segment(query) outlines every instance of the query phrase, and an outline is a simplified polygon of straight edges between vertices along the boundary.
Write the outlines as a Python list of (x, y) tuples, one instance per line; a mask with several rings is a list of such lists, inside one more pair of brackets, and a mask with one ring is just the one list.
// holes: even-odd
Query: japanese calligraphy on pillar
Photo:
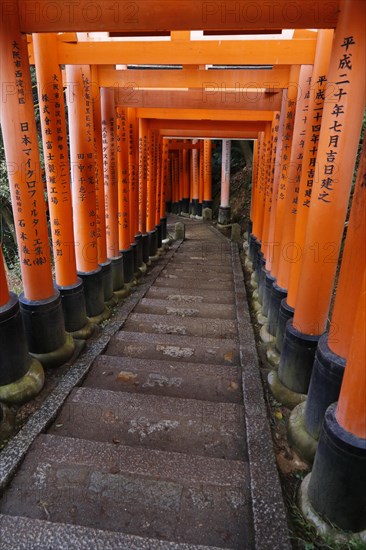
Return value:
[(275, 165), (278, 143), (279, 128), (280, 118), (280, 113), (276, 112), (273, 124), (271, 130), (271, 156), (270, 161), (268, 167), (268, 184), (267, 188), (268, 200), (266, 200), (266, 204), (269, 212), (270, 213), (272, 209), (273, 193), (274, 175), (275, 171)]
[(309, 114), (310, 94), (310, 88), (312, 80), (312, 66), (304, 66), (301, 70), (307, 73), (303, 90), (304, 96), (298, 98), (298, 107), (296, 111), (296, 119), (294, 129), (294, 135), (293, 146), (291, 156), (291, 165), (289, 175), (290, 184), (294, 186), (292, 196), (291, 214), (296, 215), (298, 206), (301, 179), (303, 166), (304, 150), (305, 144), (307, 123)]
[(120, 213), (121, 218), (120, 222), (125, 230), (128, 228), (129, 211), (129, 199), (128, 176), (128, 154), (127, 131), (127, 114), (126, 109), (120, 108), (122, 109), (118, 109), (118, 152), (120, 153), (121, 171), (122, 179), (121, 183), (122, 209)]
[(329, 135), (328, 150), (326, 154), (326, 163), (321, 168), (321, 187), (317, 199), (326, 203), (331, 203), (332, 199), (332, 193), (338, 180), (336, 177), (336, 165), (338, 150), (343, 139), (342, 132), (345, 121), (345, 117), (344, 102), (347, 95), (350, 84), (350, 80), (352, 73), (352, 51), (356, 44), (353, 36), (346, 36), (340, 45), (343, 51), (338, 61), (336, 87), (336, 91), (331, 93), (328, 100), (333, 100), (333, 107), (331, 112), (332, 118), (332, 124), (329, 128)]
[(319, 138), (321, 127), (321, 122), (325, 96), (325, 91), (327, 79), (325, 75), (319, 75), (316, 81), (313, 93), (315, 93), (314, 104), (309, 115), (311, 118), (311, 127), (307, 126), (308, 133), (310, 130), (310, 140), (306, 140), (308, 148), (307, 151), (307, 157), (308, 163), (304, 168), (307, 178), (303, 196), (301, 197), (302, 205), (308, 208), (310, 205), (313, 184), (316, 173), (316, 162)]
[[(50, 254), (47, 231), (41, 169), (35, 121), (34, 116), (32, 92), (26, 49), (19, 36), (19, 42), (16, 38), (2, 51), (3, 61), (3, 82), (14, 83), (15, 94), (8, 94), (6, 102), (2, 106), (2, 121), (6, 158), (8, 165), (8, 174), (12, 197), (13, 211), (23, 277), (25, 279), (25, 270), (35, 267), (50, 266)], [(6, 49), (10, 49), (11, 55), (10, 60), (6, 55)], [(11, 115), (11, 125), (7, 123)]]

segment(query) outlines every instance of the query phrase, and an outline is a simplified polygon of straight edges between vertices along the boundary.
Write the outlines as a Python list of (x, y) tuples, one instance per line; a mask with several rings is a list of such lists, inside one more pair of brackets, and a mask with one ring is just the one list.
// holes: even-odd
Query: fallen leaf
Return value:
[(121, 371), (117, 376), (117, 380), (128, 383), (133, 382), (136, 380), (137, 376), (138, 375), (131, 372)]

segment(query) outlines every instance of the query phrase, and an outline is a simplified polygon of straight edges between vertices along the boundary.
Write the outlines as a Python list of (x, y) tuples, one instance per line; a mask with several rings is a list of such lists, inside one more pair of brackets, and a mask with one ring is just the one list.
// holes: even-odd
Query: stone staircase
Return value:
[(0, 504), (1, 548), (33, 549), (86, 548), (212, 548), (261, 549), (256, 538), (242, 383), (242, 375), (231, 244), (203, 224), (187, 222), (187, 241), (182, 244), (99, 356), (94, 361), (82, 385), (73, 389), (48, 431), (36, 438), (18, 472), (6, 490)]

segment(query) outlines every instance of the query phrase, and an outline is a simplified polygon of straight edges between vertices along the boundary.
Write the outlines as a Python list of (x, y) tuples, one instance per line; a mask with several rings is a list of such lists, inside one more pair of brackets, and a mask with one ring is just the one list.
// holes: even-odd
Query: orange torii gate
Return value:
[[(2, 3), (0, 37), (4, 59), (2, 80), (13, 84), (16, 92), (2, 108), (2, 122), (8, 161), (20, 165), (26, 152), (18, 147), (23, 133), (32, 143), (30, 172), (39, 159), (31, 97), (25, 33), (61, 32), (55, 46), (58, 63), (67, 65), (69, 74), (84, 75), (81, 85), (88, 97), (75, 93), (81, 108), (73, 111), (69, 103), (71, 155), (74, 166), (74, 230), (84, 247), (98, 253), (89, 259), (76, 251), (78, 270), (87, 283), (96, 275), (98, 300), (96, 313), (104, 314), (103, 290), (100, 281), (100, 264), (108, 263), (104, 245), (105, 233), (99, 234), (98, 216), (113, 216), (113, 255), (126, 247), (133, 250), (135, 272), (139, 271), (144, 235), (150, 234), (146, 260), (157, 252), (169, 163), (168, 138), (250, 138), (258, 140), (253, 199), (253, 215), (258, 229), (257, 246), (261, 246), (266, 235), (280, 236), (281, 245), (286, 246), (293, 230), (293, 221), (280, 226), (297, 197), (286, 194), (288, 181), (275, 187), (276, 158), (282, 159), (280, 177), (286, 180), (289, 160), (304, 160), (295, 157), (302, 145), (292, 131), (301, 127), (293, 104), (288, 103), (283, 122), (282, 146), (287, 138), (293, 154), (288, 159), (284, 147), (277, 156), (275, 143), (274, 112), (280, 111), (281, 88), (287, 88), (286, 81), (304, 66), (314, 64), (320, 33), (305, 30), (288, 40), (222, 40), (216, 37), (193, 39), (186, 29), (215, 32), (302, 28), (336, 29), (329, 74), (330, 85), (336, 83), (339, 99), (326, 107), (314, 133), (319, 149), (316, 159), (323, 173), (319, 182), (310, 177), (312, 196), (306, 195), (309, 207), (301, 271), (294, 286), (291, 282), (292, 273), (277, 254), (268, 265), (286, 288), (292, 289), (290, 304), (294, 311), (294, 322), (287, 325), (279, 373), (280, 384), (287, 384), (292, 397), (302, 399), (309, 380), (300, 361), (290, 361), (292, 342), (310, 344), (314, 351), (319, 337), (325, 329), (336, 266), (326, 265), (326, 245), (332, 242), (339, 247), (363, 109), (365, 36), (361, 29), (363, 0), (336, 0), (322, 4), (315, 0), (305, 0), (293, 10), (293, 3), (281, 0), (275, 3), (259, 2), (253, 15), (253, 3), (244, 1), (136, 0), (132, 3), (106, 1), (102, 3), (21, 0)], [(366, 283), (357, 278), (357, 293), (361, 302), (356, 312), (352, 343), (347, 330), (347, 369), (338, 407), (327, 410), (325, 425), (326, 433), (348, 450), (342, 466), (337, 463), (323, 436), (309, 487), (309, 496), (314, 509), (347, 529), (365, 529), (365, 521), (355, 522), (352, 518), (365, 504), (365, 498), (352, 485), (350, 502), (341, 506), (343, 480), (359, 457), (365, 458), (364, 425), (360, 417), (365, 412), (359, 387), (364, 388), (364, 370), (360, 369), (365, 351), (358, 341), (365, 325), (363, 301)], [(51, 303), (58, 325), (59, 346), (64, 347), (65, 336), (59, 300), (53, 289), (50, 253), (46, 245), (47, 227), (40, 175), (33, 180), (25, 173), (10, 174), (19, 246), (21, 250), (25, 294), (21, 299), (24, 315), (37, 312), (37, 301)], [(110, 98), (115, 93), (118, 102), (109, 101), (110, 111), (125, 109), (128, 138), (124, 140), (124, 125), (118, 128), (121, 148), (128, 146), (127, 156), (117, 150), (117, 176), (125, 180), (122, 186), (128, 198), (128, 216), (123, 216), (125, 228), (118, 227), (116, 219), (124, 205), (117, 193), (106, 184), (107, 201), (117, 201), (119, 207), (96, 200), (95, 171), (101, 178), (101, 125), (98, 100), (88, 96), (93, 74), (98, 87), (105, 87)], [(125, 38), (134, 33), (152, 32), (170, 35), (170, 40), (158, 42), (120, 40), (78, 40), (77, 32), (107, 31)], [(237, 70), (208, 71), (202, 65), (242, 64), (275, 65), (277, 69), (238, 74)], [(111, 64), (170, 64), (183, 64), (182, 70), (159, 71), (115, 70)], [(184, 166), (182, 153), (170, 158), (175, 200), (182, 199), (183, 178), (179, 178), (179, 166)], [(1, 261), (0, 270), (0, 306), (7, 308), (10, 298)], [(203, 198), (197, 149), (194, 150), (195, 197)], [(250, 91), (249, 76), (264, 89), (255, 108), (248, 108), (256, 92)], [(333, 175), (336, 153), (344, 192), (342, 197)], [(314, 251), (324, 261), (315, 266), (312, 256), (317, 237), (323, 247)], [(330, 488), (325, 481), (327, 471), (336, 471), (338, 476)], [(113, 135), (106, 142), (108, 163), (113, 157)], [(30, 60), (34, 62), (36, 42), (29, 38), (28, 45)], [(15, 69), (24, 72), (25, 89), (21, 88)], [(34, 188), (33, 207), (25, 190)], [(77, 280), (73, 268), (69, 273), (71, 285)], [(164, 90), (155, 90), (161, 76)], [(34, 244), (32, 251), (24, 241), (31, 239)], [(343, 350), (343, 346), (334, 346), (334, 352)], [(11, 58), (21, 65), (13, 67)], [(97, 190), (103, 196), (104, 185)], [(297, 95), (289, 93), (291, 102)]]

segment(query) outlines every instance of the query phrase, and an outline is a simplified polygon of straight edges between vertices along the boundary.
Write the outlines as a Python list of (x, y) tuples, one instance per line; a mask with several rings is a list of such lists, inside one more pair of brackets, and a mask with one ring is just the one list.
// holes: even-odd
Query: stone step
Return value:
[[(7, 491), (1, 505), (1, 512), (64, 524), (68, 523), (155, 539), (183, 543), (234, 548), (253, 548), (253, 537), (250, 525), (251, 513), (248, 464), (242, 462), (206, 459), (175, 453), (168, 453), (75, 439), (42, 435), (37, 441), (26, 458), (21, 470)], [(148, 545), (139, 548), (156, 548)]]
[(217, 283), (218, 285), (222, 282), (226, 282), (233, 283), (233, 276), (230, 274), (222, 274), (216, 270), (209, 270), (203, 273), (199, 272), (195, 274), (191, 271), (182, 271), (174, 269), (166, 269), (161, 273), (160, 277), (171, 279), (180, 279), (184, 281), (189, 280), (195, 285), (197, 281), (198, 282), (204, 281)]
[(88, 550), (92, 548), (96, 550), (114, 550), (118, 549), (139, 550), (146, 550), (150, 549), (159, 550), (218, 550), (218, 547), (198, 545), (182, 544), (120, 533), (112, 530), (104, 530), (78, 525), (68, 524), (17, 516), (12, 516), (0, 514), (0, 530), (1, 534), (0, 549), (5, 550)]
[(95, 360), (83, 385), (89, 387), (118, 391), (159, 395), (205, 400), (216, 402), (229, 402), (242, 403), (241, 376), (239, 368), (220, 365), (214, 365), (146, 359), (138, 359), (134, 357), (118, 357), (102, 355)]
[(217, 269), (221, 267), (231, 267), (231, 258), (228, 258), (219, 256), (215, 258), (213, 257), (209, 257), (206, 259), (199, 256), (195, 256), (194, 254), (189, 254), (183, 253), (178, 255), (176, 254), (172, 260), (172, 264), (170, 265), (175, 265), (179, 266), (184, 265), (189, 265), (193, 267), (206, 266), (211, 266)]
[(197, 290), (214, 290), (218, 293), (221, 293), (221, 290), (224, 290), (234, 292), (234, 287), (233, 282), (229, 281), (223, 281), (219, 280), (211, 282), (204, 280), (198, 280), (178, 278), (177, 279), (169, 278), (160, 275), (154, 282), (154, 286), (187, 289), (195, 288)]
[(231, 320), (219, 319), (187, 318), (141, 313), (131, 313), (124, 325), (124, 330), (131, 331), (148, 333), (171, 334), (186, 336), (193, 336), (205, 338), (231, 339), (237, 337), (237, 331), (236, 322)]
[(106, 349), (106, 354), (117, 356), (127, 356), (139, 358), (154, 359), (162, 359), (172, 361), (187, 361), (195, 363), (203, 363), (227, 365), (240, 365), (240, 359), (236, 340), (220, 339), (215, 339), (146, 333), (130, 332), (122, 330), (112, 337)]
[(227, 266), (221, 266), (217, 269), (216, 267), (202, 266), (200, 267), (199, 272), (194, 266), (186, 265), (176, 264), (175, 265), (173, 261), (165, 268), (164, 272), (168, 272), (187, 275), (191, 275), (193, 278), (197, 276), (202, 276), (206, 274), (218, 273), (227, 278), (233, 277), (232, 268)]
[(222, 290), (220, 287), (220, 291), (207, 289), (208, 290), (191, 288), (190, 290), (177, 288), (152, 286), (146, 294), (145, 296), (150, 299), (165, 299), (175, 304), (196, 304), (200, 303), (215, 304), (229, 304), (234, 305), (235, 301), (234, 294), (231, 290)]
[(233, 460), (246, 460), (246, 446), (244, 428), (244, 413), (243, 406), (235, 403), (215, 403), (206, 401), (122, 392), (82, 387), (73, 391), (70, 395), (52, 427), (50, 432), (58, 435), (124, 445), (135, 446), (174, 452), (178, 452), (215, 458), (223, 458)]
[(234, 305), (214, 304), (210, 304), (195, 302), (191, 302), (185, 303), (181, 301), (175, 302), (171, 300), (164, 300), (143, 298), (134, 309), (134, 312), (139, 313), (152, 313), (160, 315), (173, 316), (194, 318), (198, 317), (206, 319), (227, 319), (236, 320), (236, 311)]

